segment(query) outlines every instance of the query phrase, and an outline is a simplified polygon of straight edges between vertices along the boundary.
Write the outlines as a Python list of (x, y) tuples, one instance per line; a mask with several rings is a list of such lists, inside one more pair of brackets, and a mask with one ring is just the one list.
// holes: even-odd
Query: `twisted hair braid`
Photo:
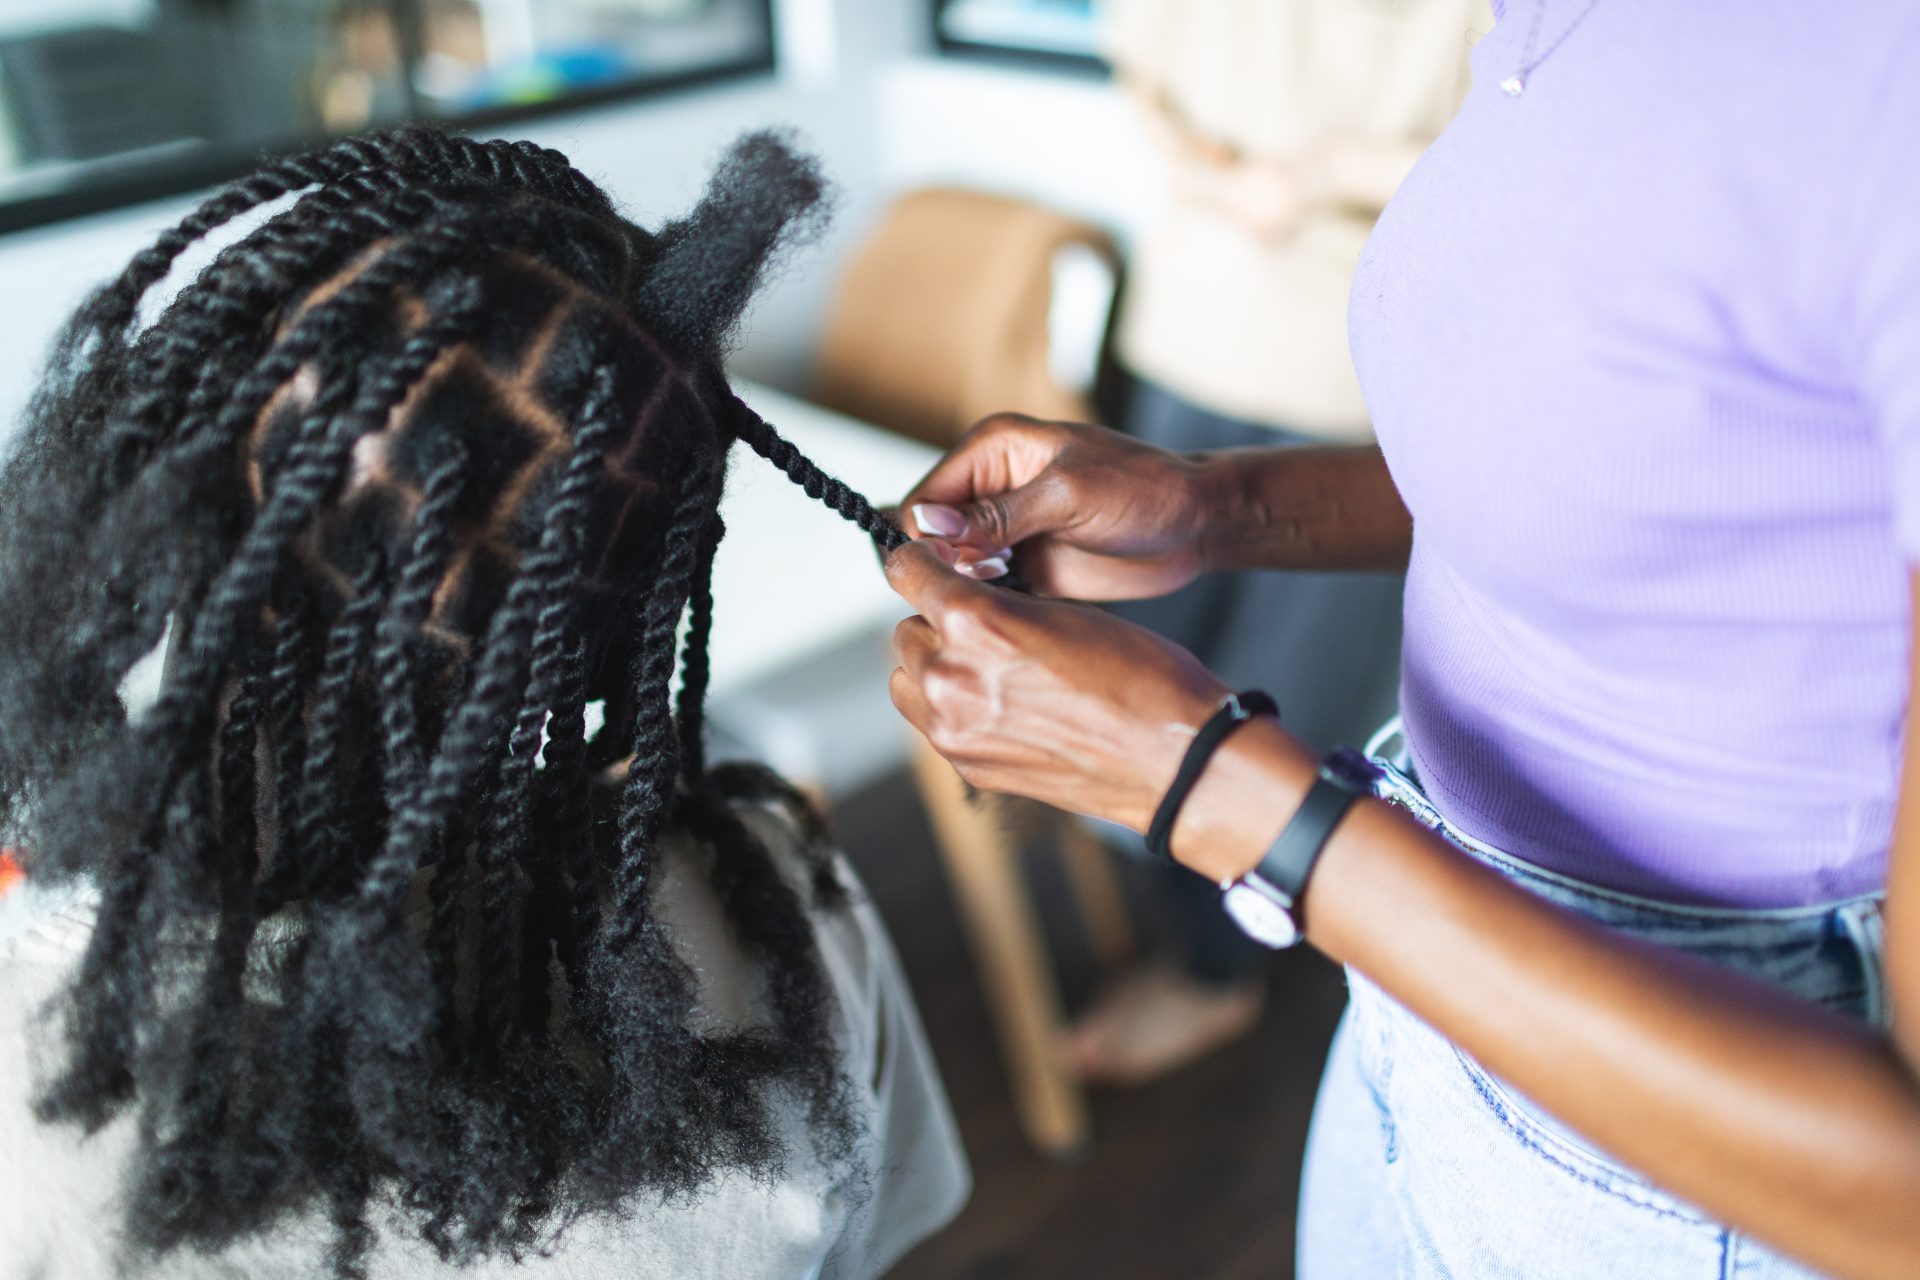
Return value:
[(396, 797), (409, 794), (423, 765), (419, 709), (415, 691), (420, 658), (418, 636), (430, 613), (432, 600), (454, 551), (453, 510), (463, 494), (467, 462), (462, 448), (454, 441), (445, 457), (426, 475), (409, 553), (396, 575), (394, 588), (378, 627), (378, 648), (374, 659), (379, 674), (387, 792)]
[(302, 765), (295, 823), (274, 873), (301, 876), (309, 893), (322, 886), (346, 853), (351, 834), (344, 828), (339, 797), (344, 786), (343, 726), (351, 711), (367, 649), (372, 643), (374, 625), (387, 599), (386, 566), (376, 555), (352, 586), (352, 596), (330, 631), (316, 686), (307, 737), (310, 745)]
[(821, 501), (868, 534), (882, 550), (893, 551), (907, 544), (907, 535), (862, 495), (822, 470), (736, 396), (729, 393), (729, 426), (737, 438), (784, 473), (811, 497)]
[(725, 531), (724, 522), (716, 511), (700, 532), (690, 589), (690, 615), (681, 687), (677, 705), (682, 771), (692, 780), (703, 780), (707, 772), (705, 741), (705, 701), (711, 674), (708, 651), (713, 622), (712, 572), (717, 549)]
[[(303, 777), (306, 742), (302, 721), (309, 672), (317, 667), (317, 647), (313, 642), (310, 594), (303, 585), (289, 580), (276, 593), (268, 682), (269, 693), (266, 721), (274, 753), (273, 772), (277, 778)], [(290, 786), (274, 788), (273, 846), (290, 837), (298, 823), (299, 789)], [(263, 911), (274, 906), (266, 886), (262, 885), (258, 891)], [(256, 846), (256, 866), (262, 851)]]
[(671, 808), (679, 775), (679, 740), (673, 725), (669, 688), (677, 658), (677, 629), (688, 600), (701, 531), (714, 504), (710, 480), (697, 476), (683, 491), (666, 532), (666, 548), (657, 580), (642, 612), (633, 698), (638, 717), (619, 820), (619, 846), (611, 883), (612, 915), (608, 923), (611, 948), (617, 953), (630, 941), (643, 915), (641, 908), (649, 885), (650, 854)]

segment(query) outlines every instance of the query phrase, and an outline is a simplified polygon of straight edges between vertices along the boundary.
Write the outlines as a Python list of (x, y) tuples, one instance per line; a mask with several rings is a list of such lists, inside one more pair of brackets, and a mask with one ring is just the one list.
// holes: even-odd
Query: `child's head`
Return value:
[[(451, 1252), (518, 1246), (567, 1214), (613, 1208), (638, 1190), (688, 1190), (719, 1168), (770, 1169), (782, 1155), (763, 1092), (775, 1082), (799, 1091), (821, 1136), (843, 1151), (847, 1123), (805, 907), (725, 800), (778, 785), (744, 770), (706, 770), (700, 741), (718, 498), (730, 443), (743, 439), (885, 543), (900, 537), (870, 506), (814, 469), (732, 397), (719, 367), (723, 347), (770, 260), (811, 225), (822, 187), (813, 165), (764, 134), (735, 146), (694, 214), (653, 234), (622, 219), (596, 187), (552, 151), (410, 129), (279, 162), (209, 201), (90, 300), (67, 328), (0, 493), (0, 839), (18, 841), (35, 875), (89, 874), (103, 893), (92, 945), (64, 1011), (72, 1055), (42, 1103), (47, 1117), (98, 1124), (135, 1105), (144, 1117), (128, 1225), (141, 1246), (219, 1245), (313, 1195), (329, 1199), (349, 1271), (365, 1251), (367, 1200), (399, 1186), (427, 1236)], [(667, 829), (684, 830), (715, 853), (715, 879), (743, 942), (768, 971), (765, 1027), (703, 1037), (690, 1028), (692, 977), (650, 915), (651, 857)], [(220, 254), (149, 326), (136, 323), (140, 301), (199, 238), (254, 206), (306, 192)], [(166, 636), (166, 672), (154, 706), (130, 721), (117, 696), (127, 670)], [(263, 921), (296, 916), (301, 927), (261, 992)], [(587, 739), (587, 705), (605, 704), (606, 728)], [(428, 907), (417, 926), (408, 900), (423, 883)]]

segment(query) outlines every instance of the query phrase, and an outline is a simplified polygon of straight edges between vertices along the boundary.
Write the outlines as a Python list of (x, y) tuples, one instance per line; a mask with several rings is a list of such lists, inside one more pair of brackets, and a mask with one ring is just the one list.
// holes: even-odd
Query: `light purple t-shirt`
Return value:
[[(1470, 834), (1551, 868), (1628, 891), (1685, 901), (1774, 906), (1820, 902), (1878, 887), (1884, 878), (1907, 688), (1908, 562), (1920, 558), (1920, 5), (1891, 0), (1598, 0), (1512, 98), (1499, 85), (1521, 65), (1537, 0), (1515, 0), (1473, 51), (1474, 88), (1461, 114), (1409, 177), (1378, 224), (1352, 289), (1352, 348), (1386, 457), (1416, 522), (1406, 610), (1403, 708), (1415, 761), (1436, 805)], [(1567, 31), (1588, 0), (1546, 0), (1535, 55)]]

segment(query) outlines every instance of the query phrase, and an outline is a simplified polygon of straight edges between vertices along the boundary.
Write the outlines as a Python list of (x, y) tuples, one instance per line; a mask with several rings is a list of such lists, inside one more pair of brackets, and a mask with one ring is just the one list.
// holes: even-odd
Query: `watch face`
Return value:
[(1243, 881), (1229, 886), (1223, 894), (1223, 906), (1239, 927), (1253, 939), (1271, 948), (1284, 948), (1294, 945), (1300, 937), (1297, 925), (1285, 905)]

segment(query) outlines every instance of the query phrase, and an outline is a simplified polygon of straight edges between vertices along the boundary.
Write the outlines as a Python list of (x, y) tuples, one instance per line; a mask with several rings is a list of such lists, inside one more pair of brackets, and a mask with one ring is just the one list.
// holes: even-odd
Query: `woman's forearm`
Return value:
[[(1610, 1154), (1714, 1216), (1838, 1276), (1920, 1276), (1920, 1093), (1908, 1062), (1877, 1030), (1740, 975), (1605, 930), (1520, 889), (1381, 802), (1364, 802), (1338, 828), (1314, 874), (1303, 906), (1309, 939), (1329, 955), (1354, 966), (1494, 1072)], [(1195, 792), (1173, 842), (1176, 854), (1215, 880), (1241, 873), (1257, 859), (1312, 777), (1310, 759), (1282, 730), (1262, 723), (1235, 735)]]
[[(1837, 1275), (1871, 1278), (1920, 1275), (1920, 1093), (1911, 1062), (1881, 1031), (1756, 981), (1603, 929), (1532, 895), (1377, 800), (1363, 800), (1334, 831), (1303, 898), (1306, 937), (1334, 958), (1354, 965), (1443, 1035), (1586, 1137), (1662, 1187), (1744, 1232)], [(1002, 592), (957, 573), (937, 548), (914, 542), (889, 556), (889, 580), (916, 612), (896, 630), (892, 698), (905, 716), (975, 787), (1023, 795), (1142, 830), (1225, 688), (1193, 656), (1150, 632), (1081, 605)], [(1218, 883), (1256, 866), (1304, 797), (1316, 770), (1312, 755), (1275, 722), (1258, 718), (1224, 741), (1181, 806), (1170, 844), (1177, 859)], [(1240, 562), (1299, 567), (1353, 561), (1391, 538), (1340, 540), (1326, 530), (1371, 519), (1383, 530), (1396, 523), (1378, 511), (1385, 470), (1356, 452), (1298, 450), (1237, 459), (1256, 507), (1293, 492), (1312, 516), (1247, 524)], [(1912, 920), (1898, 901), (1885, 914), (1895, 1022), (1909, 1046), (1920, 1042)], [(1920, 746), (1915, 746), (1890, 860), (1896, 869), (1920, 867)], [(1063, 429), (1040, 426), (1021, 437), (1045, 449)], [(1152, 469), (1162, 487), (1178, 487), (1181, 467)], [(1218, 524), (1236, 523), (1223, 495)], [(1062, 438), (1081, 446), (1093, 438), (1077, 430)], [(1906, 739), (1920, 745), (1920, 719)]]
[(1376, 445), (1223, 450), (1203, 457), (1208, 479), (1210, 518), (1202, 536), (1204, 562), (1213, 570), (1267, 569), (1399, 571), (1406, 566), (1411, 546), (1411, 519)]

